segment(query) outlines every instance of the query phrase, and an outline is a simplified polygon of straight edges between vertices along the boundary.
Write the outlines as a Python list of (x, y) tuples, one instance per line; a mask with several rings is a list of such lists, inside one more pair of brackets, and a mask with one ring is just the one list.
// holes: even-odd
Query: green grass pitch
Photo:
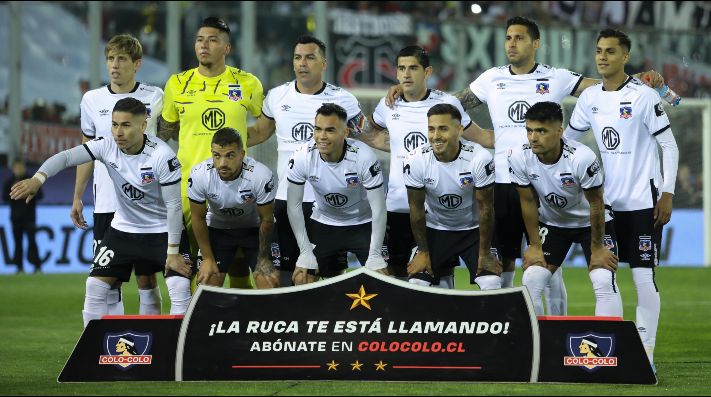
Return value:
[[(662, 309), (655, 356), (659, 380), (659, 386), (556, 385), (544, 384), (437, 383), (338, 382), (285, 381), (281, 382), (209, 382), (187, 383), (158, 382), (57, 384), (56, 379), (80, 334), (82, 325), (81, 312), (83, 301), (85, 275), (32, 275), (0, 276), (0, 395), (150, 395), (154, 394), (173, 395), (389, 395), (595, 395), (695, 395), (711, 393), (711, 268), (660, 268), (657, 273), (657, 282), (662, 295)], [(594, 315), (594, 299), (586, 271), (578, 268), (567, 268), (564, 272), (568, 294), (570, 315)], [(629, 268), (619, 270), (618, 280), (624, 303), (625, 319), (634, 319), (636, 298)], [(126, 314), (136, 314), (138, 301), (135, 283), (124, 285)], [(165, 284), (161, 282), (164, 313), (168, 303)], [(466, 277), (461, 268), (456, 279), (462, 286)], [(516, 285), (520, 285), (521, 273), (518, 269)]]

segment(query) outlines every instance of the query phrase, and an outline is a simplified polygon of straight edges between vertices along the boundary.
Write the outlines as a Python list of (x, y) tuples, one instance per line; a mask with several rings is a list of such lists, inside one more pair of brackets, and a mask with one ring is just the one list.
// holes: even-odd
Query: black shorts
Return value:
[(103, 239), (104, 236), (108, 231), (110, 227), (112, 219), (114, 218), (114, 213), (113, 212), (109, 213), (93, 213), (93, 219), (94, 223), (93, 227), (94, 245), (94, 251)]
[(631, 268), (653, 268), (658, 265), (659, 255), (659, 248), (661, 247), (662, 227), (654, 229), (654, 208), (635, 211), (614, 211), (614, 223), (616, 231), (618, 235), (619, 253), (619, 261), (629, 263)]
[(493, 241), (492, 246), (496, 248), (497, 254), (502, 258), (521, 258), (521, 253), (522, 238), (525, 234), (525, 226), (523, 220), (518, 192), (516, 186), (512, 184), (495, 183), (494, 188), (494, 201), (495, 219)]
[[(539, 234), (541, 238), (544, 255), (547, 264), (555, 266), (561, 266), (567, 255), (573, 243), (579, 243), (581, 246), (588, 265), (590, 264), (591, 252), (591, 227), (575, 228), (562, 228), (539, 223)], [(605, 222), (605, 233), (603, 239), (604, 246), (618, 255), (618, 248), (617, 237), (613, 221)]]
[(332, 277), (338, 275), (348, 266), (344, 252), (348, 251), (354, 253), (363, 267), (366, 262), (369, 254), (371, 235), (371, 223), (351, 226), (333, 226), (320, 223), (312, 220), (308, 232), (310, 242), (315, 245), (314, 250), (314, 254), (317, 258), (319, 273), (322, 277)]
[(136, 275), (150, 275), (158, 272), (162, 272), (165, 268), (167, 245), (167, 233), (128, 233), (120, 231), (110, 227), (96, 250), (89, 276), (96, 277), (114, 277), (123, 282), (129, 281), (134, 266)]
[(406, 275), (407, 267), (412, 253), (412, 249), (416, 246), (410, 223), (410, 213), (405, 213), (387, 212), (386, 242), (389, 266), (392, 267)]
[(470, 283), (473, 284), (478, 271), (479, 241), (479, 228), (461, 231), (446, 231), (429, 228), (426, 229), (432, 269), (436, 278), (448, 273), (450, 269), (457, 266), (460, 258), (465, 262), (470, 274)]
[[(283, 200), (274, 200), (274, 211), (275, 223), (271, 250), (272, 260), (274, 264), (278, 263), (277, 268), (281, 270), (293, 271), (300, 252), (292, 229), (289, 222), (287, 210), (287, 202)], [(310, 224), (313, 207), (313, 202), (303, 202), (302, 207), (307, 230)]]
[[(219, 229), (208, 227), (210, 243), (220, 273), (227, 273), (230, 266), (235, 260), (237, 252), (241, 249), (243, 259), (243, 263), (248, 264), (253, 271), (256, 265), (259, 246), (259, 228), (227, 229)], [(200, 259), (198, 259), (198, 270), (200, 263)]]

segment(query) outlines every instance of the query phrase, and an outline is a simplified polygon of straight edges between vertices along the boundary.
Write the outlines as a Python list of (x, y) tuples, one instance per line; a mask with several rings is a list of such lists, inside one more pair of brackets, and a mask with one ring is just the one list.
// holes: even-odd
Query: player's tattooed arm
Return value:
[(390, 137), (387, 129), (382, 129), (379, 125), (372, 121), (369, 116), (367, 125), (367, 127), (362, 134), (355, 137), (357, 139), (365, 143), (371, 147), (377, 149), (387, 152), (390, 152)]
[(427, 240), (426, 229), (425, 198), (425, 189), (412, 189), (408, 188), (407, 190), (409, 207), (410, 209), (410, 219), (411, 227), (419, 252), (429, 252)]
[(493, 189), (493, 185), (481, 189), (477, 189), (475, 194), (477, 202), (479, 206), (480, 216), (479, 222), (480, 228), (480, 245), (479, 250), (480, 266), (480, 270), (486, 270), (498, 275), (500, 275), (503, 269), (501, 263), (496, 260), (491, 254), (491, 248), (494, 225), (494, 209), (493, 202), (494, 196)]
[(590, 270), (598, 268), (603, 268), (614, 272), (617, 268), (618, 258), (613, 252), (606, 248), (604, 244), (605, 218), (605, 212), (602, 187), (589, 190), (584, 190), (584, 194), (590, 205), (591, 239), (591, 249)]
[(158, 121), (157, 136), (161, 139), (166, 142), (171, 139), (178, 140), (179, 135), (180, 123), (179, 121), (173, 122), (168, 122), (161, 116)]
[(586, 89), (601, 82), (602, 81), (598, 79), (594, 79), (585, 77), (582, 80), (575, 90), (572, 95), (575, 97), (579, 97), (585, 89)]
[(260, 218), (259, 237), (259, 248), (257, 261), (254, 272), (255, 283), (258, 289), (279, 287), (279, 276), (277, 271), (274, 266), (270, 256), (271, 240), (274, 226), (273, 203), (257, 206)]
[(469, 110), (481, 104), (482, 104), (481, 100), (473, 93), (469, 87), (467, 87), (453, 94), (460, 102), (462, 106), (465, 111)]
[(361, 111), (359, 114), (348, 120), (347, 125), (349, 132), (349, 137), (355, 138), (364, 133), (368, 131), (372, 128), (368, 119)]
[(528, 266), (536, 264), (541, 266), (545, 266), (545, 260), (542, 248), (542, 242), (539, 233), (539, 224), (538, 207), (533, 187), (529, 186), (527, 187), (517, 187), (524, 223), (529, 239), (529, 246), (524, 253), (523, 264), (524, 271)]

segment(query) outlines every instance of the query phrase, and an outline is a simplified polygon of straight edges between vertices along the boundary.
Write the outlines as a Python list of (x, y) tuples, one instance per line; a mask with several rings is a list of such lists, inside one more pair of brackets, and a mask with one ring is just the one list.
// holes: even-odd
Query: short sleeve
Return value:
[(670, 122), (666, 113), (663, 105), (657, 93), (650, 89), (646, 91), (643, 97), (643, 109), (641, 109), (644, 113), (644, 123), (651, 135), (655, 136), (660, 134), (670, 128)]
[(479, 148), (472, 164), (472, 175), (474, 178), (474, 184), (477, 189), (485, 188), (494, 184), (495, 180), (495, 167), (493, 157), (487, 149)]
[(275, 119), (274, 115), (270, 101), (272, 101), (274, 97), (274, 90), (270, 90), (265, 97), (263, 101), (263, 103), (261, 111), (263, 115), (271, 120)]
[(491, 80), (491, 69), (478, 76), (471, 84), (470, 82), (469, 88), (471, 91), (481, 102), (486, 103), (488, 100), (488, 93), (489, 89), (488, 84)]
[[(565, 136), (570, 136), (571, 133), (577, 135), (586, 132), (591, 126), (588, 116), (585, 110), (587, 107), (584, 103), (587, 96), (584, 93), (578, 100), (571, 116), (569, 123)], [(574, 131), (569, 131), (572, 129)]]
[(188, 199), (193, 202), (200, 204), (204, 204), (206, 201), (206, 196), (205, 187), (203, 182), (204, 178), (206, 163), (201, 163), (194, 167), (191, 171), (188, 182), (188, 187), (187, 191), (188, 195)]
[(156, 135), (157, 129), (157, 123), (162, 113), (163, 107), (163, 90), (157, 87), (154, 87), (156, 92), (151, 101), (150, 108), (150, 117), (146, 131), (149, 135)]
[(255, 118), (260, 116), (262, 112), (262, 108), (264, 97), (263, 88), (261, 83), (259, 79), (255, 76), (253, 76), (253, 83), (251, 89), (249, 103), (248, 108), (250, 112)]
[(407, 189), (423, 190), (425, 187), (423, 177), (423, 167), (424, 159), (421, 154), (421, 148), (417, 148), (408, 154), (403, 164), (403, 178)]
[(109, 145), (113, 142), (101, 137), (99, 137), (86, 142), (83, 145), (86, 149), (94, 160), (103, 161), (107, 152)]
[(156, 158), (157, 163), (155, 169), (158, 169), (158, 180), (161, 186), (167, 186), (181, 182), (181, 165), (174, 152), (166, 145), (160, 149), (160, 155)]
[(308, 156), (311, 143), (309, 142), (297, 148), (288, 163), (287, 180), (292, 183), (300, 185), (304, 185), (308, 176)]
[(176, 75), (172, 75), (167, 82), (165, 86), (163, 100), (163, 104), (161, 114), (162, 118), (168, 122), (172, 123), (179, 121), (179, 116), (177, 110), (175, 106), (174, 97), (175, 93), (173, 88), (177, 80)]
[(376, 107), (372, 116), (373, 122), (381, 129), (387, 129), (387, 119), (388, 109), (385, 103), (385, 99), (382, 98)]
[(581, 188), (584, 190), (590, 190), (600, 188), (604, 182), (604, 177), (602, 168), (598, 159), (592, 150), (584, 150), (588, 147), (579, 147), (576, 151), (577, 169), (577, 175), (579, 179)]
[(96, 129), (92, 115), (94, 114), (90, 109), (86, 94), (85, 94), (82, 99), (80, 106), (80, 121), (82, 134), (86, 137), (91, 139), (96, 137)]
[(256, 199), (257, 205), (267, 205), (273, 202), (275, 198), (276, 194), (275, 186), (277, 186), (276, 179), (271, 170), (264, 166), (260, 167), (260, 173), (261, 177), (259, 178), (257, 190), (257, 195)]
[(361, 166), (361, 178), (363, 187), (368, 190), (377, 189), (383, 185), (383, 179), (380, 161), (378, 159), (373, 151), (366, 147), (360, 147), (361, 156), (363, 156)]
[(524, 152), (520, 149), (516, 149), (508, 158), (509, 168), (509, 172), (512, 183), (520, 187), (526, 187), (530, 186), (530, 181), (527, 174), (526, 169), (524, 158)]
[(562, 91), (572, 96), (577, 90), (581, 83), (584, 78), (581, 74), (564, 69), (556, 69), (556, 83), (559, 83), (563, 87)]

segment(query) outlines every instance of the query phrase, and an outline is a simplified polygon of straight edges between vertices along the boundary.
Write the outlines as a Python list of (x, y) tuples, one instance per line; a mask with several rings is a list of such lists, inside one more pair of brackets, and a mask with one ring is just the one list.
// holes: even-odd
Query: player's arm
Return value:
[(463, 89), (453, 94), (453, 96), (457, 98), (460, 102), (464, 110), (467, 111), (476, 107), (483, 103), (471, 90), (468, 86)]
[(259, 289), (279, 287), (279, 275), (271, 260), (270, 253), (271, 242), (274, 226), (274, 207), (273, 202), (266, 204), (257, 206), (260, 221), (259, 232), (259, 245), (257, 262), (254, 273), (255, 284)]
[(377, 271), (387, 275), (387, 264), (382, 256), (382, 248), (385, 234), (387, 217), (385, 199), (385, 192), (382, 185), (374, 189), (367, 189), (367, 196), (370, 206), (372, 214), (371, 229), (371, 239), (369, 249), (369, 255), (365, 265), (369, 269)]
[(27, 204), (35, 196), (46, 179), (55, 175), (64, 169), (93, 161), (95, 155), (91, 152), (87, 145), (80, 145), (54, 155), (45, 161), (33, 177), (20, 181), (13, 185), (10, 192), (10, 196), (12, 200), (26, 199)]
[[(654, 70), (643, 72), (631, 75), (640, 80), (647, 85), (653, 88), (657, 88), (664, 85), (664, 80), (663, 76)], [(580, 96), (584, 90), (592, 86), (601, 82), (601, 80), (597, 79), (590, 78), (584, 77), (572, 95), (576, 97)]]
[(248, 127), (247, 136), (247, 146), (250, 147), (257, 145), (267, 140), (275, 133), (276, 129), (275, 120), (268, 117), (263, 114), (261, 114), (257, 119), (254, 125)]
[(381, 150), (386, 152), (390, 152), (389, 135), (388, 130), (383, 128), (373, 121), (371, 117), (367, 117), (369, 121), (366, 128), (362, 133), (354, 137), (355, 138), (365, 143), (375, 149)]
[(161, 193), (167, 212), (168, 240), (168, 246), (166, 260), (166, 270), (172, 270), (184, 276), (190, 278), (192, 271), (191, 266), (185, 260), (179, 251), (179, 247), (183, 228), (183, 220), (182, 207), (180, 178), (165, 184), (161, 183)]
[(315, 271), (318, 267), (317, 261), (313, 251), (313, 247), (308, 237), (306, 229), (302, 206), (304, 191), (304, 184), (295, 183), (289, 180), (287, 191), (287, 210), (288, 218), (300, 251), (292, 278), (295, 285), (301, 285), (309, 282), (309, 270)]
[(663, 185), (661, 190), (662, 194), (654, 209), (655, 228), (661, 227), (669, 222), (672, 214), (672, 204), (677, 175), (679, 155), (678, 147), (670, 127), (664, 131), (655, 135), (655, 139), (661, 148), (662, 154)]
[(477, 143), (486, 148), (490, 149), (494, 149), (495, 138), (493, 130), (483, 129), (479, 125), (472, 121), (470, 125), (464, 130), (462, 136), (466, 139)]
[(156, 134), (159, 138), (166, 142), (171, 139), (178, 140), (179, 136), (180, 122), (178, 121), (172, 122), (166, 121), (162, 114), (158, 120), (158, 126)]
[(529, 240), (529, 245), (524, 255), (523, 265), (524, 269), (531, 265), (535, 264), (545, 266), (545, 261), (542, 248), (542, 242), (539, 235), (539, 218), (537, 204), (532, 185), (524, 187), (516, 185), (519, 196), (524, 223)]
[(590, 270), (598, 268), (603, 268), (615, 272), (617, 268), (618, 258), (613, 252), (605, 248), (603, 241), (605, 226), (605, 212), (603, 196), (603, 189), (601, 185), (600, 187), (584, 190), (584, 195), (590, 205), (591, 243), (591, 257)]
[(432, 274), (432, 269), (427, 239), (426, 224), (425, 202), (426, 192), (424, 188), (419, 189), (407, 186), (408, 202), (410, 212), (410, 220), (411, 228), (417, 247), (417, 252), (415, 256), (409, 264), (407, 269), (410, 276), (420, 272), (426, 271)]
[(485, 270), (497, 275), (500, 275), (503, 269), (501, 263), (495, 259), (491, 253), (492, 240), (494, 225), (494, 207), (493, 202), (494, 198), (493, 185), (480, 189), (476, 189), (475, 195), (479, 208), (480, 217), (479, 222), (480, 239), (479, 254), (479, 272)]
[(190, 198), (189, 202), (190, 206), (192, 227), (202, 258), (200, 263), (200, 267), (198, 271), (197, 284), (208, 284), (211, 278), (218, 275), (219, 271), (213, 251), (210, 242), (208, 225), (207, 227), (206, 217), (208, 209), (205, 201), (202, 202), (196, 201)]
[[(84, 230), (88, 229), (88, 225), (83, 216), (83, 203), (81, 199), (86, 189), (88, 181), (94, 170), (94, 163), (91, 162), (76, 166), (76, 177), (74, 193), (71, 211), (70, 212), (70, 218), (75, 226)], [(82, 136), (82, 145), (91, 139), (86, 136)]]

